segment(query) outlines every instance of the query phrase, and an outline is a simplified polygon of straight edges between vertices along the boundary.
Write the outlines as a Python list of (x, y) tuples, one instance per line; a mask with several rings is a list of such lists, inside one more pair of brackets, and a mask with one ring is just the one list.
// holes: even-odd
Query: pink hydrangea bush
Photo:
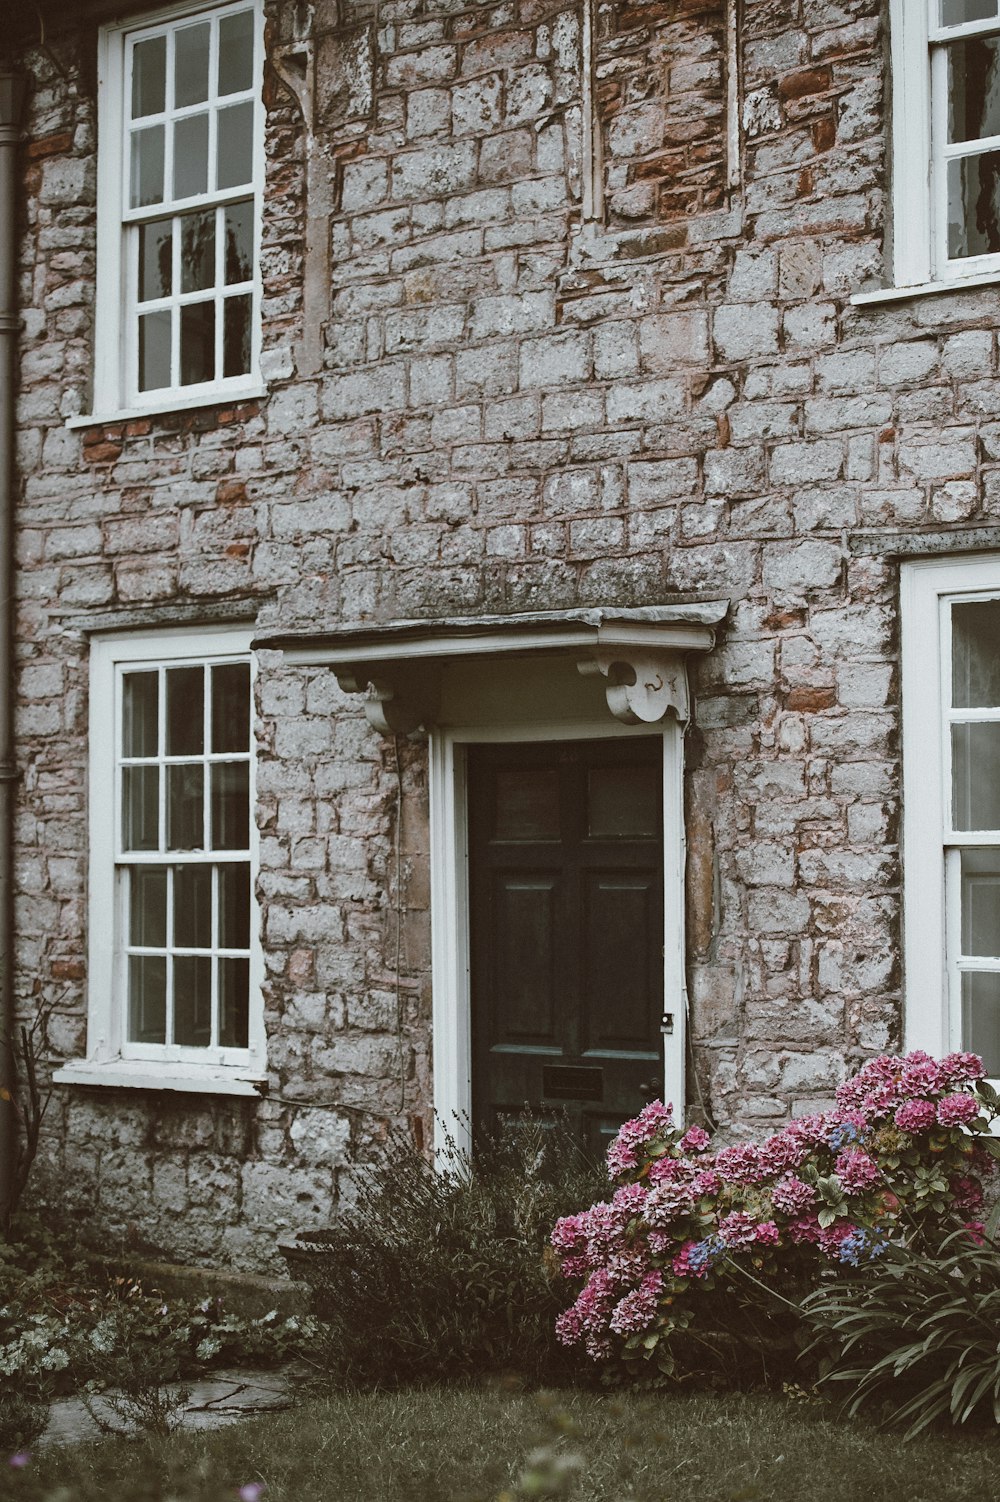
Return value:
[(882, 1254), (891, 1239), (913, 1231), (966, 1224), (971, 1235), (980, 1235), (984, 1175), (993, 1171), (997, 1143), (989, 1134), (998, 1103), (978, 1056), (956, 1052), (937, 1062), (924, 1052), (874, 1058), (837, 1091), (835, 1110), (790, 1121), (784, 1129), (760, 1142), (745, 1141), (710, 1152), (710, 1136), (698, 1126), (684, 1131), (673, 1122), (672, 1108), (656, 1100), (625, 1125), (607, 1151), (608, 1169), (614, 1188), (611, 1199), (557, 1222), (550, 1238), (564, 1277), (583, 1284), (574, 1302), (557, 1321), (557, 1336), (566, 1345), (580, 1345), (593, 1360), (652, 1361), (664, 1371), (673, 1369), (669, 1338), (701, 1315), (707, 1290), (729, 1291), (734, 1282), (808, 1287), (825, 1267), (859, 1267)]

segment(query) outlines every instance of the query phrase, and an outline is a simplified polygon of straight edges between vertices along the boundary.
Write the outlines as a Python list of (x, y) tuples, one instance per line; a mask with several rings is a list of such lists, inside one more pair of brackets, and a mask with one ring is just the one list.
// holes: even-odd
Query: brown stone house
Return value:
[(5, 978), (20, 1015), (47, 1009), (56, 1072), (33, 1192), (175, 1258), (267, 1267), (276, 1235), (325, 1222), (389, 1119), (429, 1140), (434, 1120), (566, 1107), (594, 1143), (655, 1093), (727, 1131), (762, 1130), (822, 1101), (865, 1054), (902, 1046), (977, 1048), (1000, 1074), (1000, 18), (997, 0), (495, 0), (179, 0), (47, 0), (6, 17), (4, 67), (28, 83), (17, 151), (17, 313), (0, 337), (16, 344), (14, 961)]

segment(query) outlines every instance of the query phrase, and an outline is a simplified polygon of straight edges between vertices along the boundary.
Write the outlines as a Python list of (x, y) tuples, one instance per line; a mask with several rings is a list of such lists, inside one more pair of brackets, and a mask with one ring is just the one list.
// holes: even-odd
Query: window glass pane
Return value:
[(129, 883), (129, 944), (140, 947), (165, 947), (166, 940), (167, 871), (165, 867), (141, 866), (131, 868)]
[(627, 765), (614, 767), (592, 767), (588, 773), (588, 833), (593, 838), (656, 838), (659, 832), (659, 797), (662, 774), (656, 766)]
[(208, 185), (208, 114), (200, 113), (176, 121), (174, 127), (174, 199), (182, 199), (206, 192)]
[(212, 946), (212, 866), (200, 864), (174, 867), (174, 946), (180, 949), (195, 948), (209, 950)]
[(948, 68), (948, 128), (950, 141), (970, 141), (1000, 134), (1000, 38), (990, 37), (955, 42), (947, 48)]
[(1000, 599), (953, 605), (952, 610), (952, 702), (954, 707), (1000, 708)]
[(131, 207), (144, 206), (161, 202), (164, 196), (164, 126), (160, 124), (132, 133), (131, 158)]
[(997, 16), (997, 0), (941, 0), (941, 25), (946, 26), (953, 26), (983, 20), (991, 19)]
[(166, 750), (168, 755), (200, 755), (204, 748), (204, 669), (200, 666), (168, 669), (166, 673)]
[(208, 80), (210, 23), (201, 23), (178, 29), (175, 34), (175, 55), (174, 104), (176, 108), (192, 105), (208, 99)]
[(961, 910), (962, 928), (961, 951), (964, 956), (1000, 958), (1000, 850), (962, 850), (961, 855)]
[(952, 725), (953, 797), (953, 819), (955, 830), (1000, 830), (1000, 722)]
[(249, 373), (250, 368), (250, 337), (252, 300), (249, 294), (226, 298), (224, 304), (224, 331), (223, 376), (228, 377)]
[(250, 183), (252, 178), (253, 116), (253, 102), (246, 102), (219, 110), (217, 118), (217, 188), (222, 189)]
[(174, 960), (174, 1042), (182, 1046), (208, 1047), (211, 1041), (211, 979), (212, 961), (210, 957), (177, 955)]
[(171, 385), (171, 314), (168, 309), (141, 315), (138, 321), (138, 339), (139, 389), (143, 391), (160, 389)]
[(218, 91), (221, 96), (249, 89), (253, 81), (253, 42), (254, 18), (251, 10), (221, 18), (219, 28), (219, 70)]
[(212, 785), (211, 814), (212, 820), (212, 848), (216, 850), (246, 850), (249, 844), (249, 766), (247, 762), (214, 764), (211, 769)]
[(126, 673), (123, 677), (123, 727), (122, 754), (127, 757), (150, 757), (158, 755), (158, 673), (146, 672)]
[(496, 803), (495, 838), (499, 840), (557, 840), (559, 836), (559, 798), (558, 775), (556, 769), (523, 767), (509, 770), (498, 770), (496, 778)]
[(159, 848), (159, 769), (155, 766), (127, 766), (122, 769), (122, 842), (124, 850), (137, 851), (153, 851)]
[(221, 664), (212, 668), (212, 727), (211, 748), (213, 752), (247, 752), (250, 748), (250, 663)]
[(213, 301), (205, 301), (182, 306), (180, 313), (180, 379), (182, 386), (215, 379), (215, 306)]
[(214, 209), (202, 213), (186, 215), (181, 221), (181, 292), (208, 290), (215, 286), (215, 228), (216, 214)]
[(252, 280), (253, 242), (253, 201), (246, 200), (225, 207), (225, 282), (231, 284)]
[(139, 262), (138, 295), (141, 302), (171, 295), (172, 286), (172, 222), (169, 218), (150, 222), (139, 227)]
[(135, 1042), (163, 1044), (166, 1040), (166, 958), (162, 956), (134, 956), (129, 956), (129, 1040)]
[(132, 118), (139, 118), (162, 112), (165, 107), (166, 39), (163, 35), (136, 43), (132, 53)]
[(250, 940), (250, 865), (233, 863), (219, 866), (219, 947), (226, 949), (248, 949)]
[(990, 1076), (994, 1078), (1000, 1077), (1000, 973), (983, 972), (967, 973), (962, 975), (962, 1048), (980, 1055)]
[(949, 257), (959, 258), (1000, 252), (1000, 152), (989, 151), (973, 156), (956, 159), (948, 162)]
[(204, 845), (203, 816), (203, 767), (199, 764), (170, 765), (167, 769), (167, 848), (178, 851), (203, 849)]
[(220, 1046), (246, 1048), (248, 1043), (249, 960), (233, 958), (220, 958), (219, 963), (219, 988), (220, 992), (219, 1040)]

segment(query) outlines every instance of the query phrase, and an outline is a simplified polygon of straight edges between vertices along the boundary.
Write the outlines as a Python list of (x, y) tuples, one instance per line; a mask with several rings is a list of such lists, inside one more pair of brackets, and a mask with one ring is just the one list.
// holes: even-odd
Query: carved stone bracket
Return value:
[(364, 694), (363, 708), (369, 723), (382, 735), (407, 735), (434, 722), (437, 698), (437, 680), (411, 666), (410, 673), (398, 672), (388, 676), (383, 668), (375, 669), (361, 666), (340, 671), (336, 674), (339, 686), (345, 693)]
[(597, 652), (593, 658), (577, 663), (581, 675), (602, 674), (607, 680), (605, 691), (609, 709), (618, 720), (629, 725), (658, 723), (671, 710), (682, 724), (688, 720), (690, 711), (685, 656), (681, 651), (650, 647), (620, 648)]

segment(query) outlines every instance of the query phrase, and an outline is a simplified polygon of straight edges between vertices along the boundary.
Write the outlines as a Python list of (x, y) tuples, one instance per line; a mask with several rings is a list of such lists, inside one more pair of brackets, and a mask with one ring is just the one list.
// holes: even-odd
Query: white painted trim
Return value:
[[(264, 971), (259, 909), (252, 886), (248, 1045), (247, 1049), (218, 1049), (202, 1064), (190, 1049), (139, 1049), (124, 1040), (121, 932), (115, 850), (117, 818), (116, 678), (121, 666), (242, 656), (249, 658), (253, 683), (256, 662), (251, 651), (252, 628), (241, 624), (95, 634), (91, 641), (89, 720), (89, 896), (88, 911), (87, 1060), (68, 1062), (60, 1076), (71, 1083), (81, 1071), (110, 1071), (109, 1082), (134, 1073), (136, 1089), (147, 1079), (155, 1081), (165, 1070), (165, 1078), (203, 1079), (209, 1091), (217, 1077), (257, 1077), (267, 1067), (262, 992)], [(256, 804), (256, 759), (250, 747), (250, 872), (259, 871), (259, 833), (253, 814)], [(190, 1089), (194, 1086), (173, 1084), (162, 1088)]]
[(321, 643), (282, 646), (284, 658), (290, 665), (364, 665), (374, 667), (382, 663), (471, 656), (496, 656), (534, 651), (595, 650), (600, 648), (633, 647), (667, 648), (682, 651), (709, 651), (715, 643), (715, 630), (709, 626), (673, 622), (657, 623), (609, 621), (598, 626), (570, 625), (548, 629), (517, 628), (474, 635), (460, 630), (431, 636), (328, 645)]
[(472, 1071), (466, 747), (472, 744), (611, 738), (659, 734), (663, 744), (664, 788), (664, 1008), (675, 1012), (674, 1034), (664, 1038), (664, 1096), (674, 1102), (676, 1120), (683, 1120), (685, 1101), (686, 988), (685, 983), (683, 792), (683, 730), (676, 720), (669, 718), (660, 727), (628, 727), (607, 718), (595, 721), (519, 721), (430, 731), (429, 759), (432, 961), (433, 1089), (436, 1152), (443, 1156), (449, 1136), (461, 1149), (468, 1148), (472, 1105)]
[(887, 287), (852, 294), (850, 301), (853, 306), (875, 306), (909, 299), (920, 298), (982, 287), (1000, 285), (1000, 269), (985, 273), (977, 273), (965, 276), (956, 273), (952, 280), (920, 283), (920, 285)]
[(180, 1065), (143, 1065), (135, 1061), (113, 1060), (103, 1063), (71, 1061), (52, 1073), (53, 1083), (121, 1089), (168, 1090), (177, 1092), (252, 1097), (266, 1095), (267, 1076), (224, 1072), (207, 1066), (185, 1070)]
[[(93, 413), (70, 419), (66, 426), (79, 427), (214, 404), (236, 402), (265, 394), (260, 375), (262, 283), (260, 249), (264, 176), (264, 117), (261, 88), (264, 60), (264, 18), (262, 0), (189, 0), (103, 27), (98, 32), (98, 70), (97, 247), (95, 293)], [(230, 10), (250, 8), (255, 16), (255, 78), (247, 97), (254, 103), (253, 182), (238, 190), (223, 190), (184, 201), (184, 211), (249, 196), (254, 202), (254, 224), (250, 372), (189, 386), (177, 385), (139, 392), (134, 357), (135, 290), (125, 249), (136, 221), (175, 213), (172, 202), (131, 211), (127, 197), (128, 167), (126, 105), (126, 54), (128, 39), (156, 33), (192, 16), (220, 16)], [(215, 299), (218, 311), (222, 294), (217, 286)], [(175, 286), (171, 302), (178, 302), (180, 291)]]
[(958, 885), (954, 869), (959, 846), (995, 843), (973, 832), (952, 833), (950, 805), (950, 603), (957, 599), (1000, 597), (1000, 554), (970, 557), (924, 558), (902, 563), (900, 577), (902, 685), (903, 809), (904, 1038), (907, 1049), (921, 1048), (936, 1056), (960, 1045), (960, 1014)]

